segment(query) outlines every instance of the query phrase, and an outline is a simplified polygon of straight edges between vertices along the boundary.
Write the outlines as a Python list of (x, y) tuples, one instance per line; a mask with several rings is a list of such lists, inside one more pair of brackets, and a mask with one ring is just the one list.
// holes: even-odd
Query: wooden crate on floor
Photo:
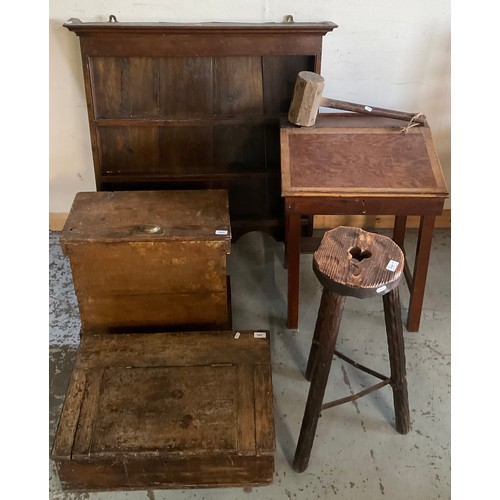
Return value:
[(63, 489), (75, 491), (263, 485), (272, 482), (274, 467), (274, 442), (273, 399), (270, 356), (269, 332), (242, 331), (239, 336), (232, 331), (137, 334), (109, 334), (87, 335), (82, 338), (53, 446), (52, 453)]
[(231, 329), (230, 303), (226, 272), (226, 257), (230, 253), (231, 235), (227, 192), (223, 190), (181, 190), (170, 191), (81, 192), (77, 194), (61, 235), (61, 243), (64, 253), (69, 257), (82, 325), (82, 333), (138, 331), (195, 330)]

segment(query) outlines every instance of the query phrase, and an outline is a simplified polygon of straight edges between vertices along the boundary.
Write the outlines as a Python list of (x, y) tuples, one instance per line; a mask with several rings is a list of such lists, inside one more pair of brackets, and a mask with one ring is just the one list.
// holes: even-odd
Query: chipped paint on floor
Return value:
[(50, 323), (49, 336), (49, 345), (78, 346), (79, 341), (80, 321), (76, 296), (74, 290), (69, 261), (63, 254), (59, 241), (60, 232), (51, 232), (49, 236), (50, 253), (49, 272), (49, 319)]
[[(321, 289), (312, 271), (312, 255), (301, 255), (301, 284), (299, 330), (289, 330), (285, 328), (286, 306), (286, 272), (283, 267), (283, 245), (262, 233), (248, 233), (232, 246), (227, 266), (231, 277), (233, 324), (235, 329), (269, 329), (271, 333), (276, 434), (275, 477), (273, 484), (248, 490), (242, 488), (121, 491), (116, 492), (62, 493), (54, 466), (50, 463), (50, 498), (54, 500), (211, 500), (289, 500), (344, 498), (348, 499), (425, 500), (450, 498), (450, 393), (451, 389), (450, 368), (450, 230), (437, 229), (434, 238), (420, 333), (404, 332), (405, 340), (412, 429), (408, 435), (402, 436), (395, 431), (391, 389), (387, 387), (349, 404), (326, 410), (320, 418), (308, 468), (303, 474), (295, 473), (291, 468), (309, 385), (303, 376), (320, 298)], [(59, 233), (51, 233), (50, 239), (50, 445), (62, 405), (77, 347), (80, 324), (69, 265), (58, 244)], [(363, 364), (383, 373), (389, 370), (382, 301), (347, 298), (338, 343), (338, 349)], [(335, 358), (324, 401), (351, 394), (369, 386), (374, 379)], [(416, 240), (416, 230), (408, 230), (407, 256), (412, 261), (411, 251)], [(405, 284), (400, 286), (404, 320), (409, 295)]]

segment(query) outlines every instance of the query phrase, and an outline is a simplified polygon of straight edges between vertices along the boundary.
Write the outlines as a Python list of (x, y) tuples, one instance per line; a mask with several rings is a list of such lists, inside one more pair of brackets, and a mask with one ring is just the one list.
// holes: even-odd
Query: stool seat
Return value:
[(399, 246), (390, 238), (366, 231), (359, 228), (341, 226), (326, 232), (318, 249), (314, 254), (313, 261), (313, 269), (318, 279), (323, 286), (342, 295), (360, 298), (366, 298), (387, 293), (398, 285), (404, 271), (404, 255)]
[[(293, 465), (294, 471), (301, 472), (307, 468), (318, 422), (321, 411), (356, 399), (390, 384), (393, 392), (396, 430), (403, 435), (410, 431), (410, 417), (407, 390), (404, 345), (398, 284), (403, 273), (405, 263), (403, 251), (389, 237), (365, 231), (359, 228), (341, 226), (325, 233), (321, 243), (313, 258), (313, 269), (323, 288), (322, 295), (305, 375), (311, 382)], [(352, 360), (335, 349), (345, 301), (348, 295), (362, 299), (382, 295), (391, 375), (383, 375)], [(355, 367), (379, 379), (378, 383), (355, 394), (323, 404), (323, 399), (334, 354)]]

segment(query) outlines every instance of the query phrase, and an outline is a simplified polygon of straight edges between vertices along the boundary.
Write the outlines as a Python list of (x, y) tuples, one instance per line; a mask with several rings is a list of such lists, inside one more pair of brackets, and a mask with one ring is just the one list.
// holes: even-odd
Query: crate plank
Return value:
[(77, 429), (78, 421), (86, 384), (85, 372), (80, 370), (73, 370), (70, 381), (63, 409), (61, 414), (58, 428), (54, 440), (52, 454), (53, 458), (69, 456), (71, 455), (75, 434)]
[(80, 409), (77, 429), (76, 430), (74, 442), (72, 450), (72, 456), (85, 456), (90, 453), (96, 416), (99, 408), (98, 406), (104, 370), (102, 369), (86, 372), (86, 386)]
[(257, 453), (265, 453), (274, 448), (274, 421), (267, 416), (273, 412), (272, 407), (273, 401), (272, 399), (271, 368), (268, 364), (255, 365), (254, 378), (255, 400), (264, 403), (260, 405), (256, 405), (255, 423), (256, 429), (256, 445)]

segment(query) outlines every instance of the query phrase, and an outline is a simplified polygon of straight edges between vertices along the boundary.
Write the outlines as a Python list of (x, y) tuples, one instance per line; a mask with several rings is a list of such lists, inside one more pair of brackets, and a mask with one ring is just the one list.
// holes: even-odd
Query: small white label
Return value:
[(234, 336), (235, 339), (239, 339), (240, 335), (241, 335), (240, 332), (236, 332)]
[(255, 331), (254, 334), (254, 338), (266, 338), (267, 334), (266, 332), (259, 331)]
[(376, 292), (379, 293), (380, 293), (386, 290), (387, 286), (385, 285), (382, 286), (376, 289)]
[(369, 106), (364, 106), (364, 109), (369, 112), (372, 112), (373, 109)]
[(399, 266), (399, 262), (392, 260), (390, 260), (386, 267), (387, 270), (392, 271), (394, 272), (397, 268)]
[(216, 230), (215, 233), (217, 235), (227, 235), (228, 233), (228, 231), (226, 230)]

